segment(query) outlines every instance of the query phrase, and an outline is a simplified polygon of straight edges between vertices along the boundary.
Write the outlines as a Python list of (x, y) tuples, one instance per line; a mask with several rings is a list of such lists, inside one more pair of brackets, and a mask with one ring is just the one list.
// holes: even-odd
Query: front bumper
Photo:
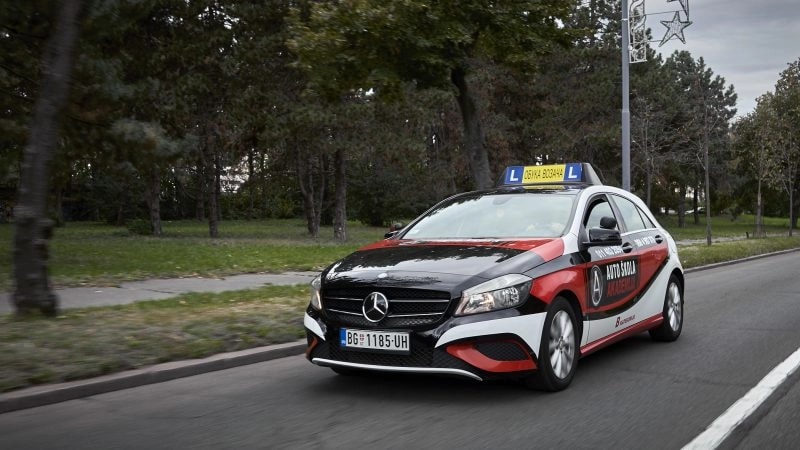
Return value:
[(339, 345), (339, 325), (326, 323), (319, 313), (310, 309), (303, 318), (308, 340), (306, 356), (312, 363), (323, 366), (390, 372), (449, 375), (479, 380), (518, 378), (529, 375), (537, 369), (536, 355), (539, 345), (544, 314), (521, 315), (517, 310), (507, 310), (448, 319), (432, 328), (423, 330), (391, 330), (396, 331), (409, 331), (410, 343), (410, 353), (405, 355), (399, 354), (346, 350)]

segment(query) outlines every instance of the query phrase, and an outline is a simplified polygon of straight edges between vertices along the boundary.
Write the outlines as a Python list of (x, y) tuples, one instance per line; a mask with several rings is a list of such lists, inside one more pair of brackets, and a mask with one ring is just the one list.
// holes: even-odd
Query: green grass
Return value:
[(679, 246), (679, 256), (684, 268), (688, 268), (737, 259), (788, 249), (800, 248), (800, 232), (792, 237), (771, 237), (767, 238), (725, 241), (718, 242), (708, 246), (704, 243), (685, 246)]
[(37, 384), (60, 382), (96, 376), (168, 361), (205, 357), (213, 354), (296, 340), (304, 336), (302, 327), (303, 313), (308, 301), (308, 289), (304, 286), (296, 287), (270, 286), (260, 289), (212, 294), (189, 294), (167, 300), (142, 302), (121, 306), (67, 310), (55, 320), (36, 317), (18, 319), (12, 315), (0, 316), (0, 393)]
[[(50, 250), (51, 256), (50, 275), (55, 286), (113, 285), (123, 281), (186, 276), (214, 277), (240, 273), (267, 272), (282, 272), (292, 270), (319, 270), (363, 245), (382, 238), (385, 229), (365, 226), (355, 223), (348, 224), (349, 240), (345, 243), (333, 241), (331, 227), (322, 227), (319, 240), (309, 237), (301, 220), (267, 220), (263, 221), (239, 221), (221, 222), (219, 239), (209, 239), (207, 224), (194, 221), (165, 222), (163, 237), (130, 235), (125, 228), (92, 223), (68, 223), (65, 227), (56, 229)], [(0, 225), (0, 241), (7, 244), (0, 248), (0, 291), (11, 289), (11, 268), (12, 224)]]
[[(755, 217), (751, 215), (742, 215), (733, 220), (730, 216), (723, 215), (711, 217), (712, 239), (725, 238), (746, 238), (748, 233), (752, 236), (755, 230)], [(678, 228), (678, 216), (661, 216), (657, 217), (662, 226), (668, 229), (676, 240), (694, 240), (706, 238), (706, 231), (705, 216), (701, 214), (699, 224), (694, 224), (693, 216), (685, 217), (685, 228)], [(788, 235), (789, 219), (785, 218), (776, 218), (764, 217), (764, 231), (770, 235)]]

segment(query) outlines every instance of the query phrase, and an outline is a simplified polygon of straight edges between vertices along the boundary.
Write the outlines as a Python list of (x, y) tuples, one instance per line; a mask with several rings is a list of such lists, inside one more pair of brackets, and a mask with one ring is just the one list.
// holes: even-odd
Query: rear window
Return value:
[(429, 212), (402, 236), (406, 239), (464, 239), (511, 238), (549, 238), (562, 236), (567, 228), (576, 196), (570, 193), (516, 193), (512, 194), (492, 194), (461, 196), (439, 205)]

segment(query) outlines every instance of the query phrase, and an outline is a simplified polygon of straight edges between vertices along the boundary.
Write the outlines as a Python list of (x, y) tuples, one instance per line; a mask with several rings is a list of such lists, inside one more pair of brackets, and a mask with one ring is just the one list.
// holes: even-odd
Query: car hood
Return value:
[(360, 249), (330, 266), (324, 273), (324, 284), (331, 289), (340, 286), (353, 287), (357, 285), (367, 286), (406, 287), (457, 292), (471, 285), (509, 273), (522, 273), (560, 255), (564, 248), (561, 239), (529, 239), (514, 241), (437, 241), (385, 240)]

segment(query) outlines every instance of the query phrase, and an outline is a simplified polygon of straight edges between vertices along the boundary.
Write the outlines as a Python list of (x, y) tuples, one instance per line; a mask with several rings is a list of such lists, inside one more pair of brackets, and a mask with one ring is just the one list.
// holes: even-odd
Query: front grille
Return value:
[[(350, 289), (332, 289), (323, 291), (323, 305), (328, 316), (339, 323), (351, 326), (364, 327), (401, 328), (411, 328), (435, 324), (442, 319), (450, 304), (451, 300), (449, 292), (403, 288), (374, 288), (366, 287)], [(363, 316), (362, 307), (365, 299), (371, 292), (380, 292), (386, 296), (389, 303), (388, 316), (378, 323), (370, 322)]]

